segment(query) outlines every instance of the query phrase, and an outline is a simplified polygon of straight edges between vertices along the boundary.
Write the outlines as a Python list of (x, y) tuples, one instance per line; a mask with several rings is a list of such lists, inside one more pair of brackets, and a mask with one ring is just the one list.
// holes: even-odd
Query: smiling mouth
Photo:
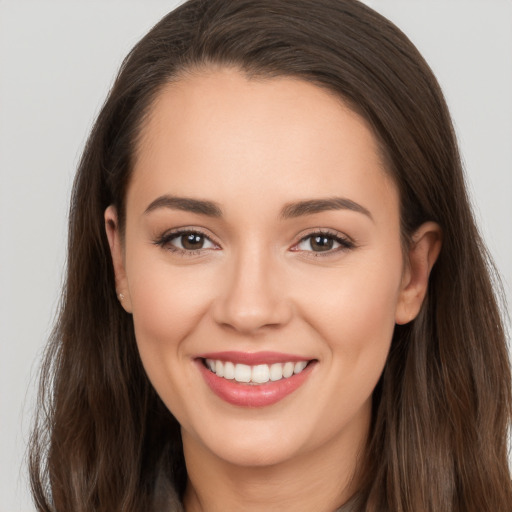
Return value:
[(250, 365), (215, 359), (205, 358), (203, 361), (204, 366), (218, 377), (239, 383), (253, 385), (257, 385), (284, 380), (301, 373), (313, 361), (290, 361), (281, 363)]
[(301, 356), (271, 352), (262, 352), (252, 353), (236, 351), (202, 354), (194, 360), (206, 383), (213, 393), (226, 402), (232, 405), (242, 407), (263, 407), (272, 405), (292, 394), (304, 384), (312, 374), (315, 367), (319, 361), (315, 359), (306, 359)]

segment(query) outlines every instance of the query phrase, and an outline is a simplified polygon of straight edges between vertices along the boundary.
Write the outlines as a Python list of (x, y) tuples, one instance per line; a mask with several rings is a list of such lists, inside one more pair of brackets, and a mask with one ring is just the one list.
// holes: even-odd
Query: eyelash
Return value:
[[(356, 246), (354, 242), (347, 237), (340, 234), (340, 233), (327, 230), (317, 229), (304, 236), (290, 249), (297, 252), (302, 252), (306, 253), (308, 257), (327, 257), (342, 251), (347, 251), (355, 248)], [(322, 251), (303, 250), (295, 248), (304, 242), (318, 237), (322, 237), (333, 241), (339, 244), (339, 247)]]
[[(218, 249), (220, 247), (210, 237), (201, 231), (196, 229), (180, 229), (166, 232), (154, 241), (153, 243), (158, 246), (179, 255), (186, 256), (195, 256), (206, 250)], [(302, 237), (298, 242), (294, 244), (290, 250), (297, 252), (310, 253), (307, 257), (325, 257), (341, 251), (346, 251), (355, 248), (355, 243), (347, 237), (343, 236), (336, 232), (332, 232), (328, 230), (318, 229)], [(171, 242), (186, 235), (195, 235), (203, 238), (215, 246), (215, 248), (186, 249), (174, 246)], [(297, 249), (299, 245), (316, 237), (323, 237), (339, 244), (339, 247), (322, 251), (305, 250)]]
[(187, 249), (174, 246), (171, 242), (174, 240), (187, 235), (194, 235), (199, 236), (210, 242), (212, 244), (218, 249), (218, 245), (210, 237), (201, 231), (196, 229), (178, 229), (170, 232), (166, 232), (153, 242), (155, 245), (181, 256), (195, 256), (201, 254), (202, 251), (213, 249), (211, 248)]

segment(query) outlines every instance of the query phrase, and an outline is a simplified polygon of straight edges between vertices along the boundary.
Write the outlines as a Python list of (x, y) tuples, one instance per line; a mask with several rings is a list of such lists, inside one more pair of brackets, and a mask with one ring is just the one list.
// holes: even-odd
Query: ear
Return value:
[(413, 234), (411, 243), (406, 258), (404, 271), (401, 284), (401, 288), (396, 310), (395, 321), (398, 324), (405, 324), (413, 320), (418, 314), (428, 289), (428, 284), (429, 276), (433, 266), (439, 255), (442, 243), (442, 231), (439, 225), (433, 222), (426, 222)]
[(119, 227), (117, 209), (111, 204), (105, 211), (104, 215), (106, 232), (109, 243), (111, 254), (115, 275), (116, 287), (116, 291), (119, 301), (127, 313), (132, 313), (131, 303), (125, 267), (124, 256)]

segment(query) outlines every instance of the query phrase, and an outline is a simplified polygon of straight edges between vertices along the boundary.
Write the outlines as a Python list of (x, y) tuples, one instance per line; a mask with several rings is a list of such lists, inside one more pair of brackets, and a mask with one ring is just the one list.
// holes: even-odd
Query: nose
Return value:
[(276, 328), (287, 324), (292, 316), (292, 306), (286, 295), (286, 287), (278, 264), (272, 256), (253, 246), (245, 250), (227, 264), (228, 268), (223, 276), (223, 282), (213, 306), (213, 316), (216, 323), (226, 328), (245, 334), (255, 334), (265, 328)]

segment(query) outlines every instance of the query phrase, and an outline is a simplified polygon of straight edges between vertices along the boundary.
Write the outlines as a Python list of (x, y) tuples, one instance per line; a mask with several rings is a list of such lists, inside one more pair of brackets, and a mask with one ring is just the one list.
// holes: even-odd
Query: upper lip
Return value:
[(229, 351), (223, 351), (221, 352), (211, 352), (198, 355), (197, 357), (203, 359), (210, 359), (224, 361), (229, 361), (236, 364), (244, 364), (252, 366), (262, 364), (269, 364), (290, 362), (309, 361), (314, 359), (306, 356), (269, 351), (251, 352)]

